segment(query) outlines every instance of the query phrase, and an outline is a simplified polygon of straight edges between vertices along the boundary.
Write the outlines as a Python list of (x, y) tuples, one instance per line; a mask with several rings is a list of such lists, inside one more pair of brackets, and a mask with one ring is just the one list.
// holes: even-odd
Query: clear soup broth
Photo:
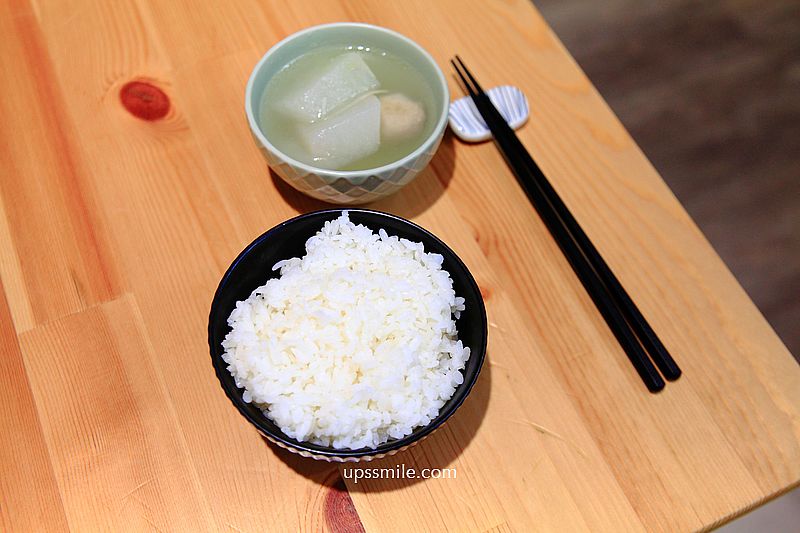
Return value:
[[(422, 75), (406, 61), (385, 50), (364, 46), (323, 46), (303, 54), (282, 68), (267, 84), (261, 99), (259, 114), (260, 126), (265, 135), (276, 148), (290, 157), (312, 166), (334, 170), (365, 170), (389, 164), (409, 154), (419, 147), (432, 132), (436, 121), (433, 91)], [(376, 129), (377, 115), (381, 123)]]

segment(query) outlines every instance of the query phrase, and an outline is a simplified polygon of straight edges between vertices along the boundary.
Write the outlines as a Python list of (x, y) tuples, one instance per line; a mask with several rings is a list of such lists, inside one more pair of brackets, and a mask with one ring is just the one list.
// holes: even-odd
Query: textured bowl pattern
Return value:
[(384, 171), (354, 178), (347, 178), (316, 173), (293, 165), (261, 143), (258, 138), (254, 138), (271, 168), (286, 182), (299, 191), (312, 197), (329, 202), (346, 205), (356, 205), (371, 202), (394, 193), (412, 181), (429, 163), (438, 148), (444, 131), (430, 147), (402, 165), (391, 168)]
[(287, 445), (275, 439), (259, 429), (259, 433), (270, 442), (290, 452), (301, 456), (307, 458), (315, 460), (336, 463), (352, 463), (367, 462), (395, 455), (417, 445), (431, 435), (435, 430), (431, 433), (403, 447), (397, 449), (393, 449), (384, 453), (375, 451), (375, 454), (366, 454), (358, 456), (347, 456), (325, 455), (315, 454), (312, 452)]

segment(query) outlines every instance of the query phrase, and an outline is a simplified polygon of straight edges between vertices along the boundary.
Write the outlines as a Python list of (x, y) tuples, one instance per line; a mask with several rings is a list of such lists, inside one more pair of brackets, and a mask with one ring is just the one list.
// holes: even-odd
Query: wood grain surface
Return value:
[[(0, 210), (0, 319), (2, 402), (0, 525), (9, 530), (79, 530), (367, 531), (690, 530), (710, 528), (797, 485), (800, 480), (800, 369), (644, 156), (527, 0), (412, 2), (208, 2), (11, 0), (0, 4), (2, 95)], [(660, 395), (649, 395), (492, 145), (462, 145), (448, 134), (430, 167), (399, 194), (370, 206), (413, 219), (443, 238), (466, 262), (484, 292), (491, 327), (487, 362), (472, 395), (447, 425), (413, 449), (365, 467), (455, 468), (456, 479), (352, 479), (338, 466), (306, 460), (269, 446), (227, 401), (210, 366), (205, 332), (208, 308), (220, 276), (243, 246), (276, 223), (324, 204), (300, 195), (271, 175), (249, 135), (243, 111), (244, 84), (254, 63), (274, 42), (308, 25), (351, 19), (391, 27), (420, 42), (442, 66), (458, 52), (487, 86), (514, 82), (533, 102), (532, 117), (520, 136), (686, 372)], [(461, 93), (448, 75), (453, 95)]]

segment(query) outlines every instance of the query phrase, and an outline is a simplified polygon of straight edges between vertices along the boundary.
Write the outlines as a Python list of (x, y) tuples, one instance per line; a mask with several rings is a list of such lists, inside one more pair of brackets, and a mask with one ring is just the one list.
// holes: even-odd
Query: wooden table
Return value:
[[(1, 124), (0, 239), (0, 374), (2, 381), (0, 449), (0, 529), (7, 530), (340, 530), (586, 530), (687, 530), (713, 527), (797, 485), (800, 475), (800, 368), (541, 17), (526, 0), (303, 2), (96, 1), (12, 0), (0, 3)], [(483, 288), (491, 324), (487, 364), (471, 397), (445, 428), (415, 448), (369, 467), (456, 468), (457, 479), (343, 480), (339, 466), (305, 460), (269, 446), (229, 403), (212, 372), (206, 342), (207, 311), (220, 275), (242, 247), (273, 224), (321, 206), (271, 178), (248, 132), (243, 110), (244, 84), (258, 57), (280, 38), (309, 25), (340, 20), (368, 21), (395, 29), (422, 43), (444, 68), (450, 55), (459, 52), (487, 86), (512, 82), (523, 88), (533, 104), (532, 118), (519, 134), (686, 372), (659, 395), (648, 394), (492, 144), (464, 145), (447, 135), (431, 167), (398, 195), (370, 206), (409, 217), (435, 232), (461, 255)], [(121, 104), (120, 90), (131, 81), (143, 81), (169, 98), (134, 87), (132, 113)]]

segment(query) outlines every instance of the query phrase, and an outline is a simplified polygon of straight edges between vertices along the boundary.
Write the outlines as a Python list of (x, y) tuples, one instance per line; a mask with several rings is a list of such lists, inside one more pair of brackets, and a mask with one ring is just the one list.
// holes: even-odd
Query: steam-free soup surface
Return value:
[(313, 166), (337, 170), (363, 170), (389, 164), (413, 152), (431, 133), (435, 125), (433, 92), (421, 74), (403, 59), (384, 50), (363, 46), (325, 46), (310, 51), (294, 60), (279, 71), (266, 86), (260, 105), (260, 125), (265, 135), (274, 146), (290, 157)]

